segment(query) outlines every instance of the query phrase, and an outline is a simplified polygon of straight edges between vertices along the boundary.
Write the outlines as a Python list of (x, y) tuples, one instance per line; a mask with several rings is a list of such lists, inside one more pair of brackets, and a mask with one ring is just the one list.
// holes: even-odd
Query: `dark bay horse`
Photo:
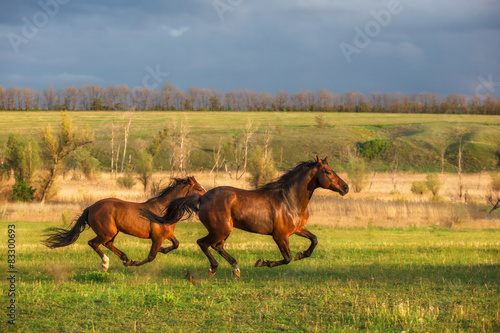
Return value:
[[(70, 229), (56, 228), (49, 229), (49, 233), (43, 243), (50, 248), (55, 248), (67, 246), (75, 242), (83, 231), (89, 227), (93, 229), (97, 236), (87, 243), (101, 256), (103, 270), (107, 272), (109, 265), (109, 258), (98, 248), (102, 244), (118, 256), (123, 262), (125, 266), (140, 266), (155, 259), (156, 255), (159, 251), (165, 254), (177, 248), (179, 243), (173, 234), (176, 225), (164, 225), (152, 223), (140, 216), (140, 209), (147, 209), (158, 214), (162, 213), (167, 205), (173, 199), (190, 195), (203, 195), (206, 191), (192, 176), (184, 179), (173, 179), (172, 183), (157, 196), (143, 203), (129, 202), (114, 198), (103, 199), (86, 208)], [(141, 238), (148, 238), (152, 240), (152, 245), (148, 256), (144, 260), (136, 261), (128, 259), (127, 255), (115, 247), (113, 243), (115, 238), (119, 232), (121, 232)], [(161, 247), (164, 239), (169, 239), (173, 245), (166, 247)]]
[(319, 187), (337, 192), (342, 196), (348, 193), (350, 187), (329, 167), (327, 159), (321, 160), (317, 157), (315, 161), (303, 162), (290, 171), (281, 176), (278, 180), (251, 191), (230, 187), (215, 187), (203, 195), (199, 194), (173, 200), (167, 207), (165, 215), (159, 216), (151, 211), (143, 210), (141, 214), (154, 222), (165, 224), (175, 224), (186, 214), (197, 213), (200, 220), (208, 230), (208, 235), (198, 240), (198, 244), (210, 262), (209, 277), (214, 275), (218, 266), (217, 262), (209, 251), (209, 247), (213, 248), (232, 266), (234, 274), (239, 277), (240, 273), (237, 261), (224, 250), (224, 243), (234, 227), (247, 231), (260, 234), (271, 235), (276, 243), (284, 259), (279, 261), (270, 261), (259, 259), (254, 266), (258, 267), (263, 266), (272, 267), (289, 263), (292, 259), (288, 237), (294, 234), (310, 239), (311, 244), (307, 250), (296, 254), (295, 260), (299, 260), (310, 256), (317, 244), (317, 237), (306, 229), (305, 225), (309, 217), (307, 207), (313, 192)]

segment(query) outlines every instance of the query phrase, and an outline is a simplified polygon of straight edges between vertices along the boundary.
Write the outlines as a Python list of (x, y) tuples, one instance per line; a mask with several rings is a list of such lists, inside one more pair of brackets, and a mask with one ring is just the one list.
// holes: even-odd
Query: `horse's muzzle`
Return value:
[(340, 195), (344, 196), (345, 195), (349, 192), (349, 186), (347, 184), (343, 184), (345, 185), (340, 186), (340, 192), (339, 190)]

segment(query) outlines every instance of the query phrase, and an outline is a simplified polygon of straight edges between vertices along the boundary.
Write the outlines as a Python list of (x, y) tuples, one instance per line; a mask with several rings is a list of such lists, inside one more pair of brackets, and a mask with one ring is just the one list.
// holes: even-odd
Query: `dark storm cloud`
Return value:
[[(374, 91), (405, 92), (433, 91), (439, 94), (460, 93), (472, 95), (481, 78), (491, 76), (500, 82), (499, 46), (500, 8), (496, 1), (420, 1), (402, 0), (372, 1), (368, 0), (346, 1), (313, 0), (277, 1), (214, 0), (204, 1), (121, 1), (40, 0), (36, 1), (8, 1), (0, 12), (0, 86), (27, 86), (42, 89), (52, 83), (56, 87), (93, 83), (105, 86), (126, 84), (130, 87), (141, 86), (151, 70), (157, 68), (169, 76), (163, 78), (184, 89), (193, 86), (224, 90), (245, 89), (274, 92), (281, 89), (289, 91), (327, 89), (335, 93), (356, 89), (366, 94)], [(37, 31), (30, 30), (30, 23)]]

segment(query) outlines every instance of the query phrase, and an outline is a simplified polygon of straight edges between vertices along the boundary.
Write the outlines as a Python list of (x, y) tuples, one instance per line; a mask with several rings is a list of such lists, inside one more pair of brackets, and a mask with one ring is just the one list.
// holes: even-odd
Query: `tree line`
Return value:
[(359, 92), (346, 92), (336, 95), (325, 89), (314, 91), (302, 91), (291, 93), (281, 90), (273, 94), (266, 92), (256, 92), (248, 89), (223, 92), (214, 89), (191, 87), (183, 91), (169, 82), (164, 82), (160, 89), (152, 89), (145, 87), (137, 87), (132, 89), (125, 85), (104, 87), (97, 85), (87, 84), (79, 87), (70, 86), (57, 90), (50, 84), (48, 88), (41, 90), (15, 87), (5, 88), (0, 85), (0, 110), (150, 110), (164, 111), (168, 110), (221, 111), (312, 111), (335, 112), (378, 112), (401, 113), (436, 113), (500, 115), (500, 99), (489, 94), (468, 96), (461, 94), (451, 94), (440, 98), (436, 93), (422, 92), (409, 95), (398, 92), (392, 93), (374, 92), (367, 96)]

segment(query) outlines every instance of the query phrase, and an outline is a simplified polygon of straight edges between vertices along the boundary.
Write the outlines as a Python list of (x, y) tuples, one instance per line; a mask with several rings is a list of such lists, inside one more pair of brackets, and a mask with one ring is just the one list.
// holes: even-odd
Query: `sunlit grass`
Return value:
[[(85, 231), (75, 245), (52, 251), (40, 245), (42, 230), (57, 223), (38, 223), (16, 222), (18, 281), (18, 320), (16, 328), (20, 331), (66, 332), (125, 331), (157, 332), (162, 331), (195, 332), (219, 331), (236, 332), (264, 331), (319, 332), (334, 331), (405, 332), (497, 332), (500, 328), (500, 252), (500, 230), (460, 231), (436, 228), (385, 228), (339, 229), (318, 225), (310, 226), (310, 230), (318, 236), (319, 244), (311, 258), (270, 269), (252, 267), (258, 258), (280, 260), (280, 254), (271, 237), (251, 234), (235, 229), (228, 239), (226, 248), (239, 262), (242, 276), (238, 280), (232, 275), (230, 266), (219, 256), (214, 254), (220, 265), (218, 272), (212, 279), (208, 279), (208, 261), (194, 243), (207, 232), (200, 223), (182, 222), (177, 225), (176, 234), (181, 243), (179, 249), (167, 255), (159, 254), (156, 260), (141, 267), (126, 268), (110, 251), (104, 250), (111, 259), (108, 274), (101, 271), (99, 258), (85, 242), (94, 236), (91, 230)], [(150, 241), (119, 234), (114, 244), (135, 260), (147, 256)], [(290, 239), (292, 253), (306, 249), (309, 241), (293, 235)], [(195, 280), (196, 286), (184, 278), (188, 270)], [(5, 252), (7, 244), (0, 244), (0, 251)], [(2, 221), (0, 227), (5, 231), (8, 224)]]

